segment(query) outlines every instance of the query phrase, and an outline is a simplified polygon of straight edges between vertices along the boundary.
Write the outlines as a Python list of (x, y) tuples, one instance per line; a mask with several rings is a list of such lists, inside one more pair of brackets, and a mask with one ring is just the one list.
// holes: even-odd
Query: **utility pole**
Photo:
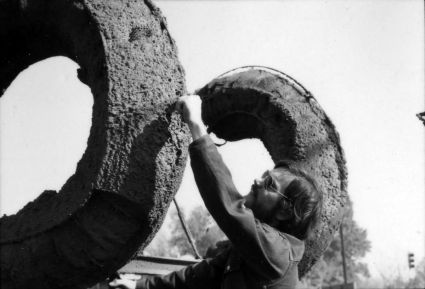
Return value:
[(353, 282), (348, 283), (347, 280), (346, 257), (345, 259), (344, 237), (343, 232), (343, 220), (339, 228), (339, 232), (341, 241), (341, 252), (342, 260), (343, 272), (344, 282), (343, 284), (339, 284), (327, 286), (322, 287), (322, 289), (355, 289), (355, 283)]
[(201, 259), (201, 257), (196, 247), (195, 243), (191, 234), (187, 226), (183, 216), (181, 212), (180, 208), (175, 198), (174, 197), (173, 201), (175, 205), (177, 212), (179, 218), (185, 233), (188, 240), (194, 252), (195, 258), (197, 259)]
[(343, 270), (344, 284), (347, 284), (347, 280), (346, 263), (345, 254), (344, 243), (343, 226), (343, 222), (342, 220), (339, 230), (341, 242), (341, 250), (342, 260)]

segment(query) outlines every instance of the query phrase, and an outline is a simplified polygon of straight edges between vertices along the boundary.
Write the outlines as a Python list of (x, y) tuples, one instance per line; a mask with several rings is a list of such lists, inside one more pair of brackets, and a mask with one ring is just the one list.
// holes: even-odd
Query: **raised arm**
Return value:
[(263, 224), (256, 220), (251, 210), (244, 206), (245, 199), (240, 195), (235, 187), (228, 169), (224, 163), (214, 144), (206, 133), (206, 130), (201, 118), (201, 102), (199, 96), (186, 96), (181, 98), (177, 104), (177, 109), (181, 111), (185, 120), (188, 124), (192, 133), (193, 141), (189, 148), (191, 159), (191, 163), (197, 185), (203, 199), (207, 208), (216, 221), (219, 226), (227, 236), (241, 256), (254, 271), (261, 272), (266, 279), (274, 278), (283, 273), (275, 261), (269, 259), (270, 253), (276, 249), (275, 243), (281, 241), (281, 237), (276, 231), (272, 229), (267, 233), (264, 229)]

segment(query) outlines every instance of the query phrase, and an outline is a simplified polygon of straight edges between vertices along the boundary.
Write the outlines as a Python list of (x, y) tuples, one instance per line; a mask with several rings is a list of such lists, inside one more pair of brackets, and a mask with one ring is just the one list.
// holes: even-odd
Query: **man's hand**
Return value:
[(189, 126), (192, 135), (193, 141), (208, 133), (207, 132), (205, 126), (202, 121), (201, 112), (201, 105), (202, 103), (200, 97), (197, 95), (186, 95), (179, 98), (176, 104), (176, 110), (182, 114), (184, 120)]
[(109, 284), (110, 287), (115, 288), (131, 289), (135, 289), (136, 287), (136, 281), (124, 278), (120, 276), (120, 278), (115, 279), (111, 282)]

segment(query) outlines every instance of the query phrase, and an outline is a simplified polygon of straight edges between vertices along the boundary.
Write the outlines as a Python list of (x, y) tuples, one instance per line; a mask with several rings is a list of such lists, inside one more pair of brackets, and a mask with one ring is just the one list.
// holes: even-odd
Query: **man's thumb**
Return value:
[(117, 286), (121, 284), (118, 282), (118, 279), (116, 279), (111, 282), (109, 282), (109, 286)]

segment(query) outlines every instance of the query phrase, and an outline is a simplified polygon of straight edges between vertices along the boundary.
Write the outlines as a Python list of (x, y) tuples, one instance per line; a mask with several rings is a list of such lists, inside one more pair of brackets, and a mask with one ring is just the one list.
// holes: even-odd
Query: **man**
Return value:
[(298, 271), (297, 266), (304, 252), (304, 241), (319, 218), (322, 204), (322, 197), (313, 179), (302, 171), (292, 167), (290, 163), (281, 162), (273, 170), (267, 171), (260, 178), (255, 180), (248, 195), (243, 198), (237, 191), (232, 181), (230, 173), (225, 165), (214, 144), (209, 137), (201, 118), (201, 101), (198, 95), (188, 95), (180, 98), (176, 105), (176, 109), (181, 112), (185, 121), (189, 126), (193, 140), (189, 148), (191, 163), (197, 185), (207, 208), (219, 226), (230, 240), (230, 246), (213, 258), (208, 258), (199, 263), (161, 277), (144, 277), (136, 282), (118, 278), (109, 284), (113, 287), (146, 289), (163, 288), (233, 288), (295, 288), (298, 281)]

